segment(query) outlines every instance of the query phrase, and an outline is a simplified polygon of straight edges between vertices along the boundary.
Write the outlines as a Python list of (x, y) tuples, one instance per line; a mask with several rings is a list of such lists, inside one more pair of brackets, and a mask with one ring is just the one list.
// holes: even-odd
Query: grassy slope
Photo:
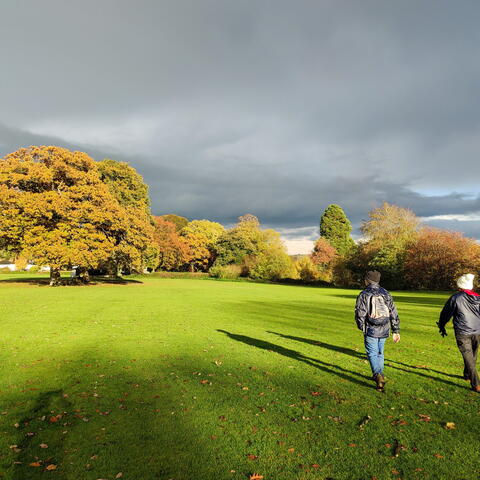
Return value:
[[(381, 394), (374, 391), (364, 355), (361, 334), (354, 328), (352, 311), (357, 291), (197, 280), (151, 278), (139, 284), (55, 288), (0, 282), (0, 435), (0, 478), (20, 480), (45, 478), (81, 480), (114, 479), (121, 471), (124, 479), (173, 479), (177, 480), (244, 479), (256, 471), (267, 480), (300, 479), (448, 479), (471, 479), (480, 477), (477, 457), (480, 435), (478, 398), (459, 377), (463, 366), (452, 333), (442, 341), (434, 324), (447, 295), (399, 293), (394, 296), (402, 319), (402, 343), (387, 342), (387, 393)], [(358, 425), (367, 414), (373, 417), (361, 430)], [(455, 422), (456, 430), (446, 430), (445, 422)], [(55, 471), (44, 471), (50, 463), (58, 466)], [(40, 460), (41, 467), (28, 466)]]

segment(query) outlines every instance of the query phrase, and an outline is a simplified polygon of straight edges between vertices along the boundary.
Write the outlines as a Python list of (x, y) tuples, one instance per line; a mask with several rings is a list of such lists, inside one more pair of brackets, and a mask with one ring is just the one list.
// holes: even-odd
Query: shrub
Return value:
[(36, 265), (32, 266), (28, 271), (30, 273), (38, 273), (40, 271), (40, 267)]
[(318, 281), (320, 278), (320, 273), (316, 265), (312, 261), (310, 257), (306, 256), (299, 259), (296, 263), (296, 269), (301, 280), (308, 283)]
[(209, 274), (212, 278), (227, 279), (236, 279), (240, 277), (242, 270), (242, 266), (234, 264), (228, 265), (215, 265), (210, 269)]

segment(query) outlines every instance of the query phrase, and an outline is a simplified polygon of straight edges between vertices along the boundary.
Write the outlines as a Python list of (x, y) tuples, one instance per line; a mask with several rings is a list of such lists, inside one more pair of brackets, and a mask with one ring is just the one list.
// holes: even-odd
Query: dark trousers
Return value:
[(463, 357), (464, 363), (464, 378), (470, 381), (472, 388), (474, 388), (480, 384), (480, 380), (476, 368), (477, 354), (480, 342), (480, 335), (456, 335), (456, 339), (457, 345)]

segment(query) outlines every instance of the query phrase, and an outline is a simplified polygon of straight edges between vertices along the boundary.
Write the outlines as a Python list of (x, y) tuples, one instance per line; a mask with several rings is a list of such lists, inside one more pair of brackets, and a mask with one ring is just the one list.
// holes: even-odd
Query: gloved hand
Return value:
[(444, 326), (440, 326), (439, 322), (436, 323), (439, 328), (439, 332), (442, 337), (448, 336), (447, 335), (447, 333)]

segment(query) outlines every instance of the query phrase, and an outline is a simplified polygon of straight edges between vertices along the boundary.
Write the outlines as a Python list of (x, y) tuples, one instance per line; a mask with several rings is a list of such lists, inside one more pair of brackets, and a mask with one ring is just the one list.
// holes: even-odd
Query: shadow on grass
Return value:
[[(97, 355), (94, 362), (91, 357), (82, 355), (74, 360), (78, 369), (63, 368), (59, 388), (33, 394), (32, 406), (24, 410), (15, 430), (17, 440), (10, 448), (13, 456), (0, 455), (0, 468), (9, 469), (11, 480), (38, 480), (52, 477), (58, 480), (96, 478), (113, 478), (121, 471), (126, 477), (147, 480), (177, 478), (213, 478), (197, 460), (205, 449), (188, 419), (180, 415), (172, 416), (171, 411), (181, 409), (177, 396), (170, 392), (172, 385), (150, 377), (145, 377), (138, 371), (129, 373), (130, 365), (116, 367), (117, 361), (110, 361)], [(21, 401), (12, 399), (12, 406), (25, 403), (25, 396)], [(81, 369), (90, 369), (79, 378)], [(148, 391), (140, 390), (148, 384)], [(117, 360), (120, 364), (128, 362)]]
[[(33, 480), (44, 478), (49, 469), (56, 469), (63, 462), (65, 436), (59, 431), (65, 429), (64, 424), (67, 420), (71, 426), (78, 420), (73, 417), (72, 406), (63, 394), (63, 390), (42, 392), (37, 398), (32, 409), (25, 413), (25, 417), (19, 422), (18, 431), (24, 438), (17, 444), (18, 454), (15, 462), (12, 480), (23, 480), (27, 478)], [(39, 446), (41, 437), (46, 442), (48, 434), (48, 459), (44, 460), (45, 456), (45, 449)], [(55, 472), (55, 478), (61, 480), (67, 480), (65, 471), (60, 470)]]
[[(120, 285), (139, 284), (143, 284), (142, 281), (134, 279), (128, 279), (121, 277), (92, 277), (88, 284), (80, 283), (71, 283), (71, 279), (68, 277), (63, 277), (61, 286), (88, 286), (105, 284)], [(9, 277), (5, 279), (0, 279), (0, 284), (6, 284), (10, 283), (15, 284), (21, 284), (41, 286), (49, 286), (50, 279), (47, 277), (23, 277), (19, 276), (17, 277)]]
[(216, 331), (223, 333), (233, 340), (241, 342), (254, 347), (277, 353), (284, 356), (306, 364), (330, 374), (335, 375), (343, 379), (364, 387), (371, 389), (372, 385), (364, 380), (370, 380), (370, 377), (343, 368), (337, 365), (331, 364), (312, 357), (308, 357), (297, 351), (280, 346), (270, 342), (243, 335), (236, 334), (223, 330), (219, 329)]
[[(463, 386), (445, 379), (423, 373), (424, 372), (430, 372), (452, 378), (460, 379), (464, 378), (462, 376), (449, 374), (426, 366), (417, 366), (385, 358), (385, 361), (388, 365), (391, 368), (423, 377), (430, 380), (434, 380), (457, 388)], [(363, 359), (367, 358), (365, 354), (356, 351), (356, 350), (306, 338), (287, 335), (271, 331), (267, 331), (267, 333), (273, 334), (289, 340), (293, 340), (333, 351), (354, 357)]]

